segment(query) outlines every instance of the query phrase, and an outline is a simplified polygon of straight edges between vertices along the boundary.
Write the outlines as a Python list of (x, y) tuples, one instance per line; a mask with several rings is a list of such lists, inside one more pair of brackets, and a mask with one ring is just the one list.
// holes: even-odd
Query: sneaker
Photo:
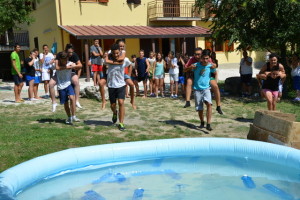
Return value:
[(55, 112), (56, 111), (57, 103), (53, 103), (55, 104), (52, 104), (52, 112)]
[(117, 121), (117, 111), (115, 115), (114, 113), (112, 119), (113, 124), (115, 124)]
[(64, 122), (67, 124), (72, 124), (72, 118), (70, 117)]
[(199, 128), (205, 128), (205, 123), (203, 122), (201, 122)]
[(75, 116), (73, 116), (72, 119), (72, 121), (76, 122), (80, 122), (80, 119)]
[(76, 106), (79, 108), (83, 108), (82, 107), (79, 102), (76, 102)]
[(296, 97), (293, 101), (297, 102), (300, 101), (300, 97)]
[(125, 129), (124, 124), (120, 123), (118, 126), (118, 128), (120, 131), (124, 131)]
[(173, 93), (170, 97), (170, 98), (174, 98), (174, 97)]
[(28, 100), (32, 101), (37, 101), (39, 99), (34, 98), (32, 98)]
[(190, 101), (187, 101), (184, 107), (185, 108), (190, 107), (191, 106)]
[(217, 106), (216, 110), (220, 115), (224, 115), (223, 114), (222, 110), (220, 106)]
[(156, 97), (157, 98), (159, 98), (158, 94)]
[(50, 98), (51, 97), (47, 94), (45, 94), (44, 97), (46, 99)]
[(208, 131), (212, 131), (213, 130), (210, 125), (211, 124), (207, 124), (206, 128)]
[(174, 98), (178, 98), (178, 96), (176, 95), (174, 95)]
[(165, 98), (164, 94), (162, 94), (161, 97), (164, 98)]

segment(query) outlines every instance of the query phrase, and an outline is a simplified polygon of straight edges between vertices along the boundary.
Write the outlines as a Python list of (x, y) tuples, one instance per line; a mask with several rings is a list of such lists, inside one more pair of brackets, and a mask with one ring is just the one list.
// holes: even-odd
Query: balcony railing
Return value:
[(29, 47), (29, 36), (28, 31), (14, 31), (13, 34), (9, 34), (9, 35), (4, 34), (0, 35), (0, 50), (6, 50), (11, 49), (14, 45), (14, 44), (18, 43), (20, 45), (24, 47)]
[(178, 0), (178, 3), (174, 3), (177, 1), (170, 2), (162, 0), (154, 0), (156, 1), (149, 2), (148, 5), (148, 16), (150, 21), (167, 21), (171, 20), (182, 21), (188, 21), (201, 20), (203, 14), (204, 15), (206, 14), (204, 13), (195, 11), (195, 7), (194, 6), (195, 2), (194, 0), (186, 1), (180, 1)]

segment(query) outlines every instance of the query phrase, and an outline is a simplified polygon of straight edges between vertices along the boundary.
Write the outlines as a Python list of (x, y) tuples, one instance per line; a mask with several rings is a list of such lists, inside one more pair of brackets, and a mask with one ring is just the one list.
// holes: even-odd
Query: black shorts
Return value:
[(246, 85), (250, 86), (252, 81), (252, 74), (244, 74), (246, 75), (241, 75), (241, 82), (246, 84)]
[(22, 78), (21, 78), (17, 75), (13, 75), (14, 84), (17, 85), (19, 85), (24, 82)]
[(109, 96), (110, 103), (112, 104), (116, 103), (116, 100), (119, 99), (125, 99), (125, 96), (126, 86), (124, 86), (120, 88), (108, 88)]

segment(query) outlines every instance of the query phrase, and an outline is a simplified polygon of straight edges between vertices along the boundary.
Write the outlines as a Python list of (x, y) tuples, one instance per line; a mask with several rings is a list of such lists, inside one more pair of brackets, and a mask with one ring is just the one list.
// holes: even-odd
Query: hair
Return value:
[(298, 53), (294, 53), (293, 56), (295, 56), (299, 61), (300, 57)]
[(118, 50), (120, 49), (119, 44), (116, 44), (116, 43), (111, 46), (111, 51)]
[(42, 47), (44, 50), (44, 47), (48, 47), (47, 43), (46, 45), (45, 43)]
[(125, 41), (123, 39), (120, 39), (116, 40), (115, 44), (118, 44), (122, 42), (125, 44)]
[(60, 64), (65, 65), (67, 64), (68, 53), (66, 51), (62, 51), (60, 54), (59, 60)]
[(269, 55), (269, 59), (276, 57), (278, 60), (279, 58), (279, 57), (276, 53), (272, 53)]
[(155, 52), (151, 51), (150, 50), (149, 55), (152, 53), (153, 53)]
[[(163, 59), (163, 54), (161, 52), (157, 52), (156, 57), (157, 62), (161, 62)], [(161, 55), (161, 59), (159, 60), (157, 57), (159, 53)]]
[(202, 53), (201, 57), (208, 56), (210, 57), (210, 51), (209, 51), (206, 49), (202, 51)]
[(173, 51), (169, 51), (168, 55), (172, 54), (170, 55), (174, 56), (174, 52)]
[(194, 49), (194, 52), (198, 51), (202, 51), (204, 50), (200, 47), (198, 47)]
[(36, 53), (35, 52), (33, 49), (31, 52), (30, 50), (30, 56), (32, 53)]
[(100, 41), (99, 39), (94, 39), (95, 42), (97, 40)]
[(279, 66), (275, 66), (271, 68), (271, 72), (276, 71), (280, 71), (280, 70)]
[(132, 59), (137, 57), (136, 56), (134, 53), (132, 56), (131, 54), (131, 57)]
[(14, 49), (18, 48), (17, 47), (17, 46), (21, 46), (17, 43), (14, 44)]
[(67, 50), (72, 49), (74, 50), (73, 44), (69, 43), (70, 44), (66, 44), (65, 51), (69, 51)]
[(35, 47), (32, 51), (36, 52), (34, 51), (40, 51), (36, 48)]
[(204, 49), (208, 51), (210, 56), (211, 56), (212, 51), (209, 49)]
[(139, 52), (144, 52), (143, 48), (142, 50), (141, 48)]

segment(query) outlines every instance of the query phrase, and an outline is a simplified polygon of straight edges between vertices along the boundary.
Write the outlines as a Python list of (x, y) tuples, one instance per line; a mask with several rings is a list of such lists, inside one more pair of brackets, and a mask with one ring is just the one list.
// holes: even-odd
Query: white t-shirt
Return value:
[[(171, 61), (172, 65), (176, 66), (174, 68), (170, 68), (169, 70), (169, 74), (179, 74), (179, 67), (177, 63), (177, 61), (178, 63), (177, 58), (173, 58)], [(166, 61), (167, 63), (167, 60)]]
[[(44, 62), (42, 64), (42, 69), (45, 70), (45, 69), (47, 70), (51, 68), (52, 66), (52, 64), (50, 64), (50, 61), (54, 59), (54, 55), (53, 54), (49, 52), (47, 55), (42, 54), (44, 53), (40, 53), (40, 54), (39, 58), (42, 59), (44, 58)], [(44, 57), (45, 56), (45, 59)]]
[[(40, 65), (39, 58), (35, 58), (34, 62), (34, 66), (35, 70), (39, 70), (40, 69)], [(41, 72), (39, 71), (35, 71), (35, 75), (36, 77), (41, 76)]]
[[(70, 85), (71, 85), (71, 79), (72, 73), (72, 69), (67, 69), (63, 70), (58, 70), (56, 71), (57, 81), (58, 82), (57, 85), (58, 90), (62, 90), (66, 88)], [(73, 64), (73, 62), (68, 62), (66, 66)]]
[(294, 76), (292, 77), (296, 76), (300, 76), (300, 66), (297, 67), (291, 71), (291, 76)]
[(126, 57), (122, 65), (117, 65), (107, 64), (107, 78), (108, 88), (120, 88), (126, 85), (126, 83), (124, 79), (124, 68), (130, 65), (131, 64), (130, 60)]
[(252, 63), (253, 61), (251, 57), (247, 57), (247, 61), (251, 63), (251, 64), (250, 66), (245, 63), (247, 62), (244, 62), (244, 58), (242, 58), (240, 63), (241, 69), (241, 74), (243, 75), (250, 74), (254, 73), (252, 71)]

